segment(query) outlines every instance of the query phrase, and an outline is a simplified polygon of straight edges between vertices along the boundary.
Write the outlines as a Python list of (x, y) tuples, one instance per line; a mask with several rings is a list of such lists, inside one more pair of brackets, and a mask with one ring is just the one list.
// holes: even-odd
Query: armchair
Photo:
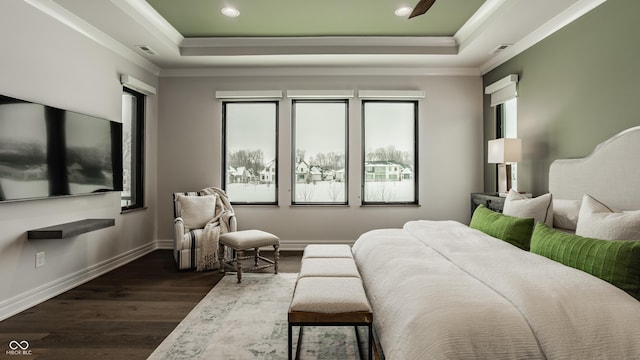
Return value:
[[(225, 192), (217, 187), (211, 187), (195, 192), (182, 192), (173, 194), (174, 220), (174, 258), (179, 269), (194, 269), (201, 271), (215, 269), (220, 267), (217, 254), (219, 235), (237, 230), (237, 220)], [(225, 254), (224, 258), (231, 258)]]

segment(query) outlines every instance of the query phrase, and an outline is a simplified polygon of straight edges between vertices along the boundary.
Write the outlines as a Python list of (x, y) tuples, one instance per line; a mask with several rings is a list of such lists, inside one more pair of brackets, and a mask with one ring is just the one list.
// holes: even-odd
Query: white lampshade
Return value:
[(488, 143), (488, 163), (498, 163), (496, 164), (515, 163), (521, 159), (521, 140), (514, 138), (499, 138), (501, 139), (490, 140)]

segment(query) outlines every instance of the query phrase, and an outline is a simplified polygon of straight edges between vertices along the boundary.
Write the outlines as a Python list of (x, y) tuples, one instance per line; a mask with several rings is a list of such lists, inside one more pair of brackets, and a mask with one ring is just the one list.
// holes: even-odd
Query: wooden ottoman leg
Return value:
[(226, 272), (225, 271), (224, 266), (224, 259), (225, 245), (219, 242), (218, 243), (218, 253), (217, 255), (219, 263), (219, 271), (222, 273)]
[(275, 244), (273, 245), (274, 249), (274, 273), (277, 274), (278, 274), (279, 253), (279, 244)]
[(255, 248), (254, 251), (254, 265), (257, 269), (258, 266), (259, 254), (259, 248)]
[(236, 258), (237, 275), (238, 283), (241, 283), (242, 273), (242, 262), (241, 260), (243, 256), (243, 250), (236, 250), (237, 253)]

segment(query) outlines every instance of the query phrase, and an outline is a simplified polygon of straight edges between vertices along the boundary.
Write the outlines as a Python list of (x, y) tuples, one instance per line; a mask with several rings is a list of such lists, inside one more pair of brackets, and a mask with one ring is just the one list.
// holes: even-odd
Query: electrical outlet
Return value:
[(44, 266), (46, 262), (45, 252), (40, 252), (36, 253), (35, 263), (35, 267), (38, 268)]

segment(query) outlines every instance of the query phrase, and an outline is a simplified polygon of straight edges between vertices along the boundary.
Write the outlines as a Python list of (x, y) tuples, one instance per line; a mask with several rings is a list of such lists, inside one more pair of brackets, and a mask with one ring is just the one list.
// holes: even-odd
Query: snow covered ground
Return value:
[[(295, 198), (292, 202), (299, 203), (329, 203), (333, 202), (342, 203), (346, 202), (345, 197), (345, 183), (332, 181), (321, 181), (314, 183), (295, 183)], [(402, 202), (410, 202), (414, 200), (414, 185), (413, 181), (388, 181), (384, 182), (365, 182), (365, 189), (366, 194), (365, 201), (376, 202), (380, 201), (385, 202), (393, 201)], [(276, 187), (272, 184), (255, 184), (235, 183), (233, 184), (228, 184), (226, 192), (232, 202), (276, 202)]]

